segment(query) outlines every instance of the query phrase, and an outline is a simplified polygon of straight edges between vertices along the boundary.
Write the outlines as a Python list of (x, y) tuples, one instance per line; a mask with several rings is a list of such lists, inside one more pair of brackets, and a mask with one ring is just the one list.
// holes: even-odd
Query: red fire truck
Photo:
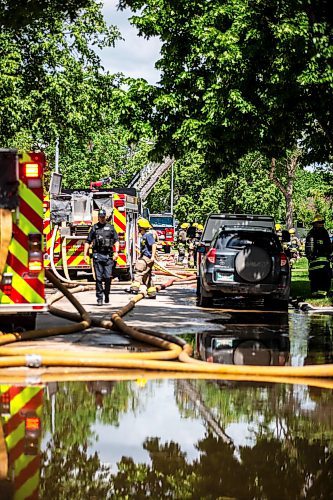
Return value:
[(76, 278), (78, 271), (90, 271), (90, 267), (84, 260), (84, 243), (91, 227), (98, 219), (97, 215), (99, 208), (104, 208), (110, 221), (114, 226), (119, 236), (119, 255), (114, 275), (122, 279), (130, 279), (137, 255), (136, 249), (138, 236), (136, 227), (138, 215), (138, 204), (135, 190), (130, 188), (107, 190), (99, 189), (95, 191), (89, 190), (76, 191), (72, 190), (60, 190), (61, 185), (57, 176), (57, 189), (51, 181), (50, 194), (44, 198), (44, 233), (46, 245), (45, 250), (45, 267), (50, 267), (57, 272), (61, 271), (67, 280)]
[(159, 240), (158, 244), (158, 248), (164, 250), (165, 253), (170, 253), (172, 245), (174, 244), (174, 216), (170, 213), (166, 213), (162, 214), (149, 214), (149, 219), (150, 223), (156, 231), (158, 235)]
[(0, 329), (12, 331), (19, 329), (34, 329), (37, 311), (47, 311), (47, 305), (45, 299), (43, 258), (42, 245), (43, 223), (43, 173), (45, 165), (44, 153), (24, 153), (20, 154), (14, 149), (0, 149), (0, 295)]

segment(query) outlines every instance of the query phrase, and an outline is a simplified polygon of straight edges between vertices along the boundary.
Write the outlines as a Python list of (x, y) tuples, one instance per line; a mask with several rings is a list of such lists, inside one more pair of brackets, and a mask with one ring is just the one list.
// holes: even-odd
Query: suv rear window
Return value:
[(281, 247), (280, 243), (278, 239), (275, 235), (259, 232), (245, 232), (223, 232), (219, 234), (216, 241), (215, 248), (218, 250), (233, 249), (238, 250), (248, 246), (256, 246), (262, 248), (270, 253), (276, 253), (281, 251)]

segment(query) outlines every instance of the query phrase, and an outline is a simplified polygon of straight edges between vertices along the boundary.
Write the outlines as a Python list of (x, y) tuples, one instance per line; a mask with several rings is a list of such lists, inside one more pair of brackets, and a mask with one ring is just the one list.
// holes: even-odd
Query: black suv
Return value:
[(263, 299), (266, 307), (283, 310), (287, 309), (290, 290), (290, 268), (288, 259), (283, 251), (281, 243), (275, 232), (274, 218), (266, 216), (222, 214), (213, 214), (207, 219), (201, 243), (198, 249), (202, 256), (199, 268), (197, 287), (197, 302), (199, 306), (206, 307), (211, 305), (214, 297), (241, 296), (250, 296)]

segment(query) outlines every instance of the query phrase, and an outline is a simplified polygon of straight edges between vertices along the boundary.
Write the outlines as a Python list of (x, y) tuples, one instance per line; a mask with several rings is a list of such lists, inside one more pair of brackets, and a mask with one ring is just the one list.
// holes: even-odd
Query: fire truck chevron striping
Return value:
[(44, 388), (40, 386), (20, 386), (0, 385), (0, 416), (2, 417), (3, 427), (8, 457), (8, 469), (9, 477), (12, 481), (14, 486), (14, 500), (18, 500), (30, 498), (38, 498), (38, 493), (41, 463), (39, 449), (39, 444), (41, 433), (41, 420)]
[[(2, 195), (2, 205), (6, 204), (6, 196), (10, 205), (16, 196), (17, 202), (14, 206), (10, 206), (11, 211), (12, 235), (8, 249), (8, 253), (0, 288), (0, 315), (12, 315), (18, 313), (32, 313), (37, 310), (48, 310), (45, 301), (43, 255), (42, 250), (43, 216), (43, 189), (42, 182), (45, 159), (43, 153), (24, 153), (18, 157), (16, 150), (0, 150), (0, 166), (3, 176), (0, 180)], [(16, 175), (17, 193), (5, 195), (8, 189), (8, 185), (14, 185), (12, 175)]]
[(119, 240), (119, 255), (116, 263), (120, 266), (126, 266), (127, 260), (126, 252), (125, 252), (127, 236), (126, 233), (126, 200), (125, 195), (121, 194), (114, 194), (113, 199), (113, 221), (116, 232), (120, 235)]

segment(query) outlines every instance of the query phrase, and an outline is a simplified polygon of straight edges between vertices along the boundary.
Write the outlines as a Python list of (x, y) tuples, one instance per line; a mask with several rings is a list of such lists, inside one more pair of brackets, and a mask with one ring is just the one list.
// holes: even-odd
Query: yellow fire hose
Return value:
[[(187, 343), (181, 347), (176, 342), (177, 337), (174, 337), (175, 342), (170, 342), (157, 336), (149, 335), (127, 325), (121, 318), (125, 311), (119, 311), (111, 315), (111, 323), (116, 326), (118, 330), (131, 337), (148, 343), (165, 350), (146, 353), (115, 353), (109, 354), (83, 351), (77, 354), (60, 350), (25, 350), (22, 355), (8, 348), (0, 350), (0, 367), (26, 366), (39, 367), (43, 366), (66, 367), (114, 368), (165, 371), (201, 374), (209, 374), (229, 376), (272, 377), (333, 377), (333, 364), (301, 367), (247, 366), (223, 365), (196, 360), (190, 357), (192, 349)], [(92, 320), (81, 305), (71, 294), (51, 273), (47, 272), (48, 279), (62, 290), (65, 296), (68, 297), (81, 315), (81, 322), (76, 325), (71, 325), (60, 328), (52, 328), (36, 331), (1, 335), (0, 340), (0, 346), (20, 340), (24, 340), (79, 331), (90, 326)], [(143, 296), (139, 293), (123, 310), (129, 311)], [(167, 283), (159, 287), (165, 289)], [(180, 361), (169, 361), (176, 358)], [(172, 279), (169, 284), (176, 280)]]

